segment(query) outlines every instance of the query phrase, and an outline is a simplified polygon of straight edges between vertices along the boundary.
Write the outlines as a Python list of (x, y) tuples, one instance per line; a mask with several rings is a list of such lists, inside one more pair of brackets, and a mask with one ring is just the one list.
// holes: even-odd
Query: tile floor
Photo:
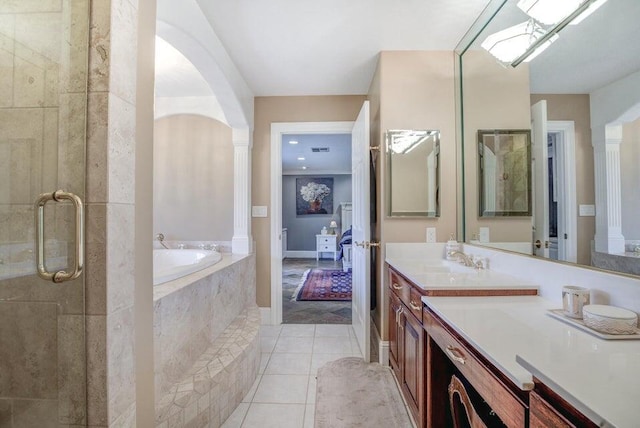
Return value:
[(291, 297), (300, 283), (303, 273), (309, 268), (341, 269), (342, 265), (340, 261), (335, 261), (328, 259), (321, 259), (318, 261), (310, 259), (284, 258), (283, 263), (283, 324), (351, 324), (351, 302), (313, 301), (291, 301)]
[(278, 326), (261, 326), (260, 334), (262, 357), (258, 377), (251, 390), (223, 426), (223, 428), (312, 428), (314, 424), (316, 380), (317, 369), (330, 361), (349, 356), (361, 356), (351, 325), (299, 324), (285, 324)]

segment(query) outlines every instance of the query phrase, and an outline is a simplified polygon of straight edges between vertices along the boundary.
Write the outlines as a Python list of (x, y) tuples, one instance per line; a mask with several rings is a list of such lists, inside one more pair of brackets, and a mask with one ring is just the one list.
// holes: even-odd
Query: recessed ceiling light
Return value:
[(305, 159), (305, 157), (298, 157), (297, 160), (302, 161), (306, 160)]
[(295, 145), (298, 144), (298, 141), (296, 140), (291, 140), (290, 139), (289, 144)]
[(302, 166), (302, 169), (305, 170), (308, 168), (306, 166)]

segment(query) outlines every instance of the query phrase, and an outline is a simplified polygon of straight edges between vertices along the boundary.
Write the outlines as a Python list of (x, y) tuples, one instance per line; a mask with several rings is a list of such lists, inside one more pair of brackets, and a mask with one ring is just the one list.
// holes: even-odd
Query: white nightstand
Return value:
[(337, 261), (337, 252), (338, 254), (337, 245), (337, 235), (328, 235), (316, 234), (316, 260), (319, 260), (321, 253), (325, 253), (329, 252), (333, 253), (333, 259)]

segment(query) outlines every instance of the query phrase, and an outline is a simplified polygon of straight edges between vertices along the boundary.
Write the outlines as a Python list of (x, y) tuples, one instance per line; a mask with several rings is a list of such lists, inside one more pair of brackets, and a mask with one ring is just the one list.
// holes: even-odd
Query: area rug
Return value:
[(315, 428), (393, 427), (398, 428), (411, 428), (412, 424), (396, 383), (390, 369), (377, 363), (365, 363), (361, 358), (349, 357), (327, 363), (318, 370), (316, 393)]
[(352, 282), (351, 272), (343, 272), (342, 270), (324, 269), (309, 269), (304, 273), (300, 284), (294, 293), (291, 300), (302, 301), (352, 301)]

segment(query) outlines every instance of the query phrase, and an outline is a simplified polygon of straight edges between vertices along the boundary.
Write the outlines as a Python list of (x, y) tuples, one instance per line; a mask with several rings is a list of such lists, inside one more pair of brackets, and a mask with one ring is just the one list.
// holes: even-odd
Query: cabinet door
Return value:
[(399, 357), (401, 361), (400, 365), (402, 368), (402, 388), (406, 399), (419, 427), (423, 426), (425, 402), (424, 397), (424, 372), (423, 368), (424, 362), (424, 339), (425, 333), (421, 325), (418, 321), (408, 310), (404, 309), (400, 317), (401, 333), (402, 340), (400, 342), (401, 349)]
[(398, 364), (399, 362), (399, 337), (398, 333), (399, 329), (399, 313), (401, 306), (399, 298), (392, 292), (390, 294), (389, 311), (388, 315), (389, 319), (389, 345), (390, 363), (392, 368), (396, 374), (396, 376), (400, 381), (401, 375)]

